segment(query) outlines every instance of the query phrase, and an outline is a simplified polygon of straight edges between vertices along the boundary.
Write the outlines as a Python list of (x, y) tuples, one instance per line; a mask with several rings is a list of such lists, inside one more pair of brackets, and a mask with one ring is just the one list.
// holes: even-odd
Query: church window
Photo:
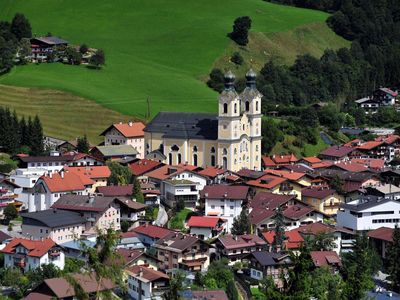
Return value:
[(235, 166), (237, 163), (237, 159), (234, 160)]
[(150, 147), (148, 143), (146, 145), (146, 149), (149, 149)]
[(245, 129), (245, 124), (243, 124), (243, 132)]
[(256, 156), (255, 160), (258, 161), (258, 156)]
[(238, 154), (237, 153), (237, 148), (234, 148), (234, 155)]
[(211, 149), (211, 153), (215, 153), (215, 148), (213, 146)]
[(198, 159), (197, 154), (193, 154), (193, 165), (196, 166), (198, 165)]
[(168, 158), (169, 156), (168, 163), (170, 165), (174, 164), (173, 163), (172, 158), (172, 153), (169, 153), (169, 154)]
[(215, 166), (215, 155), (211, 155), (211, 166)]
[(177, 159), (178, 164), (181, 164), (182, 162), (182, 155), (179, 153), (178, 152)]
[(245, 104), (245, 108), (246, 112), (248, 112), (250, 107), (249, 106), (249, 101), (246, 101)]
[(223, 155), (227, 155), (227, 149), (225, 148), (223, 148)]
[(237, 104), (235, 102), (234, 107), (234, 113), (237, 113)]
[(197, 146), (193, 146), (193, 152), (197, 152), (198, 150)]
[(171, 148), (172, 151), (179, 151), (179, 147), (177, 145), (173, 145)]
[(255, 148), (256, 150), (257, 151), (258, 151), (258, 147), (259, 148), (257, 144)]
[(160, 144), (159, 149), (159, 150), (163, 155), (164, 153), (164, 145), (162, 144)]
[(227, 157), (223, 157), (223, 168), (226, 169), (227, 169)]
[(255, 108), (257, 112), (258, 110), (258, 101), (256, 101), (256, 108)]
[(223, 105), (223, 113), (226, 114), (228, 113), (228, 105), (229, 104), (225, 103)]

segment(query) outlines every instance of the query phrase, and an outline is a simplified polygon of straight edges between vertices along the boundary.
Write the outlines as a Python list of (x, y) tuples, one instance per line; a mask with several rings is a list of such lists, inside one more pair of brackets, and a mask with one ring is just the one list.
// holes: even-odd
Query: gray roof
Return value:
[(390, 198), (386, 198), (375, 196), (370, 195), (368, 196), (363, 196), (358, 200), (352, 201), (348, 203), (344, 204), (344, 203), (340, 205), (341, 208), (348, 209), (352, 211), (360, 212), (384, 203), (391, 202), (399, 203), (399, 202), (395, 200)]
[(216, 140), (218, 137), (218, 120), (216, 114), (196, 113), (166, 112), (159, 112), (148, 125), (144, 129), (145, 132), (162, 133), (164, 138), (193, 139), (199, 139)]
[(63, 226), (76, 224), (85, 223), (85, 218), (81, 217), (79, 213), (68, 211), (52, 209), (27, 213), (22, 213), (21, 215), (23, 219), (23, 224), (32, 224), (33, 226), (32, 220), (45, 224), (48, 227), (53, 228)]
[(273, 266), (277, 265), (284, 264), (284, 258), (289, 257), (289, 255), (288, 254), (283, 252), (281, 253), (270, 252), (264, 251), (257, 251), (250, 254), (263, 266)]
[(32, 38), (32, 40), (37, 40), (41, 42), (45, 43), (49, 45), (55, 45), (68, 44), (68, 41), (62, 39), (54, 36), (49, 36), (47, 37), (40, 37)]
[(52, 206), (52, 208), (56, 208), (60, 209), (82, 211), (88, 211), (101, 212), (105, 211), (114, 200), (118, 198), (114, 197), (94, 196), (86, 195), (81, 195), (67, 194), (60, 197)]
[(96, 148), (101, 152), (103, 156), (107, 157), (116, 156), (123, 156), (136, 155), (139, 153), (138, 152), (133, 146), (129, 145), (112, 145), (110, 146), (97, 146)]
[(77, 250), (84, 250), (85, 246), (88, 247), (94, 247), (96, 244), (97, 243), (89, 240), (74, 240), (72, 241), (66, 242), (58, 245), (62, 246), (60, 247), (67, 248)]

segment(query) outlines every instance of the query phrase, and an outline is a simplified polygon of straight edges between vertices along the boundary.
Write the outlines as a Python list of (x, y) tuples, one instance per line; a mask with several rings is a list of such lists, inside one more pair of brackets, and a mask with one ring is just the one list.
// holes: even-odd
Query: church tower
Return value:
[(246, 75), (247, 82), (246, 87), (242, 94), (239, 96), (234, 87), (235, 76), (231, 71), (227, 72), (224, 77), (225, 83), (225, 87), (220, 96), (219, 101), (218, 128), (218, 165), (233, 171), (238, 171), (243, 168), (255, 170), (261, 170), (261, 95), (256, 88), (255, 83), (256, 75), (251, 69)]

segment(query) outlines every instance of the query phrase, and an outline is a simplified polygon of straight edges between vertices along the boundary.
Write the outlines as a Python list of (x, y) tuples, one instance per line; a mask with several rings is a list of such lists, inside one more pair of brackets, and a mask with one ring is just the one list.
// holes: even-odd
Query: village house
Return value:
[(11, 236), (0, 230), (0, 249), (1, 251), (12, 238)]
[(143, 224), (145, 225), (142, 225), (132, 229), (135, 233), (137, 233), (139, 238), (146, 247), (153, 247), (156, 242), (161, 239), (174, 232), (175, 231), (165, 228), (148, 224)]
[(235, 76), (229, 71), (225, 76), (225, 87), (220, 96), (218, 106), (218, 115), (201, 113), (159, 112), (149, 124), (144, 128), (145, 136), (146, 158), (159, 160), (170, 165), (185, 163), (205, 168), (209, 166), (220, 166), (231, 171), (237, 171), (243, 168), (261, 170), (261, 96), (256, 87), (256, 75), (251, 69), (246, 75), (247, 83), (244, 91), (238, 95), (234, 87)]
[(316, 268), (325, 267), (330, 267), (332, 271), (337, 272), (342, 265), (340, 256), (334, 251), (311, 251), (310, 253), (313, 263)]
[(172, 271), (179, 269), (191, 272), (208, 270), (207, 269), (210, 263), (209, 245), (203, 241), (193, 236), (177, 232), (173, 232), (162, 238), (155, 243), (154, 246), (157, 251), (157, 258), (159, 261), (159, 270)]
[(335, 190), (330, 188), (327, 186), (315, 186), (313, 187), (309, 187), (302, 190), (302, 201), (312, 207), (316, 210), (326, 215), (331, 216), (336, 215), (339, 207), (339, 204), (344, 202), (343, 196), (339, 195)]
[(377, 229), (378, 228), (384, 226), (392, 228), (400, 222), (400, 202), (393, 199), (386, 199), (382, 197), (367, 195), (369, 196), (362, 196), (358, 199), (341, 205), (337, 215), (337, 221), (338, 225), (347, 228), (358, 231)]
[(379, 108), (383, 107), (394, 106), (396, 102), (396, 98), (398, 95), (398, 93), (388, 88), (379, 88), (374, 91), (371, 96), (369, 96), (356, 100), (355, 101), (358, 106), (364, 109), (365, 113), (368, 115), (373, 114), (377, 112)]
[(117, 145), (130, 145), (139, 152), (138, 153), (137, 158), (144, 158), (144, 134), (143, 130), (145, 126), (142, 122), (134, 122), (130, 121), (127, 123), (117, 123), (110, 126), (99, 135), (104, 136), (104, 146)]
[(85, 227), (86, 219), (76, 212), (53, 209), (46, 210), (21, 214), (22, 219), (21, 232), (23, 237), (30, 239), (39, 240), (49, 238), (58, 243), (62, 243), (74, 240), (80, 238), (85, 231)]
[(119, 256), (123, 259), (125, 268), (126, 267), (141, 266), (145, 266), (152, 269), (157, 270), (158, 261), (156, 258), (141, 250), (134, 249), (118, 248), (116, 251)]
[(138, 236), (139, 235), (132, 231), (130, 231), (126, 232), (120, 233), (118, 241), (116, 248), (118, 249), (135, 250), (142, 250), (144, 251), (146, 247), (143, 244), (138, 237)]
[(19, 188), (19, 186), (12, 182), (6, 179), (0, 179), (0, 219), (4, 219), (4, 210), (9, 204), (13, 204), (19, 211), (22, 206), (24, 206), (22, 202), (16, 200), (18, 196), (15, 192), (15, 190)]
[(198, 216), (192, 216), (187, 223), (190, 231), (190, 234), (195, 236), (201, 239), (210, 239), (225, 233), (224, 227), (227, 220), (218, 217)]
[[(52, 299), (57, 300), (76, 299), (75, 289), (69, 281), (64, 277), (60, 277), (58, 278), (45, 279), (39, 286), (32, 290), (24, 300)], [(82, 287), (84, 293), (86, 293), (90, 299), (96, 298), (99, 292), (103, 293), (107, 291), (112, 291), (116, 286), (110, 279), (106, 278), (103, 279), (99, 285), (98, 281), (96, 280), (96, 276), (93, 272), (92, 274), (72, 274), (72, 276), (77, 283)]]
[(78, 239), (60, 243), (60, 247), (62, 247), (64, 251), (65, 257), (70, 258), (86, 261), (87, 257), (86, 250), (89, 248), (93, 248), (96, 244), (95, 240), (97, 239), (93, 236), (89, 237), (91, 238), (85, 239)]
[(298, 227), (301, 225), (323, 221), (324, 215), (313, 208), (312, 206), (306, 205), (297, 200), (294, 195), (281, 195), (268, 192), (258, 192), (250, 202), (250, 221), (253, 227), (253, 230), (264, 231), (275, 227), (275, 221), (276, 211), (279, 207), (283, 214), (286, 230), (290, 230)]
[(248, 254), (260, 251), (266, 250), (268, 246), (266, 242), (261, 238), (255, 234), (247, 234), (243, 235), (225, 235), (221, 236), (214, 242), (216, 250), (216, 258), (219, 259), (223, 258), (227, 258), (229, 262), (229, 265), (234, 265), (236, 262), (241, 261), (246, 258)]
[(379, 228), (372, 230), (371, 229), (368, 233), (368, 237), (370, 241), (371, 241), (381, 258), (385, 261), (387, 257), (387, 252), (388, 248), (393, 242), (393, 234), (394, 230), (393, 228), (385, 227), (379, 227)]
[(72, 211), (80, 213), (82, 217), (86, 219), (85, 230), (85, 234), (96, 233), (97, 229), (101, 231), (107, 230), (109, 228), (116, 230), (120, 230), (120, 204), (118, 198), (93, 195), (80, 195), (66, 194), (59, 198), (52, 206), (53, 209), (58, 209)]
[(320, 152), (319, 157), (323, 160), (327, 160), (336, 161), (336, 162), (349, 160), (349, 157), (354, 150), (352, 147), (340, 146), (334, 145)]
[(57, 47), (64, 47), (68, 46), (68, 41), (62, 39), (58, 37), (52, 36), (47, 36), (45, 37), (35, 37), (30, 40), (31, 46), (31, 53), (32, 51), (31, 57), (33, 62), (38, 62), (47, 61), (48, 56), (53, 54)]
[(65, 257), (62, 248), (57, 245), (52, 239), (36, 240), (32, 240), (20, 238), (13, 238), (0, 252), (4, 254), (4, 268), (20, 268), (24, 272), (35, 269), (43, 265), (52, 263), (57, 267), (62, 270), (64, 269), (65, 261)]
[(86, 178), (92, 179), (93, 183), (88, 193), (93, 193), (95, 192), (97, 187), (104, 186), (106, 186), (108, 177), (112, 174), (108, 166), (104, 165), (106, 166), (94, 166), (72, 167), (66, 167), (64, 168), (64, 172), (70, 172), (76, 174), (81, 177), (81, 178), (84, 183), (88, 179)]
[(288, 253), (284, 252), (277, 253), (275, 252), (260, 251), (258, 252), (254, 252), (249, 255), (249, 259), (250, 277), (256, 280), (261, 280), (266, 277), (272, 277), (276, 287), (281, 289), (283, 286), (283, 275), (287, 273), (288, 270), (286, 268), (292, 264), (292, 262)]
[[(299, 251), (302, 247), (304, 244), (304, 239), (300, 233), (299, 232), (299, 231), (292, 230), (290, 231), (285, 231), (284, 236), (285, 236), (285, 240), (283, 242), (282, 249), (279, 250), (290, 251)], [(272, 231), (267, 231), (262, 233), (262, 235), (264, 239), (268, 244), (268, 251), (271, 252), (275, 249), (273, 249), (275, 237), (275, 231), (271, 230)]]
[(116, 202), (120, 209), (120, 221), (128, 221), (129, 224), (135, 226), (139, 226), (140, 221), (143, 221), (145, 214), (146, 205), (128, 198), (119, 197), (115, 197)]
[[(101, 186), (97, 187), (96, 192), (104, 196), (109, 197), (117, 197), (132, 198), (133, 184), (127, 185), (121, 185), (105, 186)], [(146, 183), (140, 182), (141, 190), (144, 196), (144, 205), (153, 205), (158, 206), (160, 201), (160, 190), (156, 189), (154, 183)]]
[(230, 232), (235, 217), (239, 216), (242, 210), (242, 206), (248, 201), (249, 197), (249, 187), (243, 186), (214, 185), (213, 185), (209, 186), (205, 186), (201, 193), (202, 204), (204, 202), (205, 216), (209, 216), (218, 217), (227, 220), (226, 227), (225, 225), (226, 232)]
[(139, 159), (135, 161), (130, 163), (129, 164), (129, 168), (130, 168), (133, 175), (139, 177), (139, 178), (143, 176), (144, 174), (154, 170), (163, 166), (164, 164), (157, 161), (146, 159)]
[(321, 159), (315, 156), (312, 156), (308, 157), (304, 157), (298, 160), (297, 164), (304, 164), (310, 167), (311, 167), (315, 164), (323, 162), (322, 161)]
[(366, 190), (365, 194), (368, 195), (376, 196), (384, 198), (388, 198), (396, 200), (400, 200), (400, 187), (394, 185), (390, 183), (388, 184), (380, 184), (375, 186), (369, 187), (366, 188)]
[(97, 146), (93, 148), (90, 150), (90, 154), (97, 159), (104, 161), (111, 160), (117, 160), (125, 158), (136, 158), (138, 155), (138, 151), (131, 145), (113, 145), (109, 146)]
[(58, 172), (46, 174), (40, 177), (35, 184), (34, 189), (34, 196), (28, 204), (28, 208), (29, 212), (39, 211), (48, 209), (63, 195), (71, 194), (82, 195), (87, 195), (95, 182), (88, 177), (83, 177), (71, 172), (60, 171)]
[(216, 184), (221, 184), (223, 180), (227, 177), (233, 175), (229, 171), (221, 167), (211, 166), (208, 167), (200, 171), (198, 171), (198, 174), (207, 177), (207, 185)]
[(132, 299), (149, 300), (160, 300), (165, 299), (161, 296), (169, 289), (169, 276), (162, 272), (149, 268), (145, 266), (135, 266), (124, 269), (124, 270), (128, 275), (128, 293)]

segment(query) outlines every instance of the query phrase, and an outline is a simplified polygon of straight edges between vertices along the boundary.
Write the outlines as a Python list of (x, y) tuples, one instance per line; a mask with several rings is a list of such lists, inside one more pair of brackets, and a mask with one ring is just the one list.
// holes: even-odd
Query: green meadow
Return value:
[[(208, 74), (213, 66), (236, 69), (228, 62), (231, 52), (237, 50), (226, 34), (231, 31), (233, 22), (236, 17), (247, 15), (252, 18), (251, 39), (248, 49), (241, 48), (248, 65), (252, 64), (257, 69), (270, 57), (282, 55), (282, 62), (292, 62), (297, 54), (312, 51), (314, 55), (320, 55), (324, 48), (343, 46), (347, 43), (335, 35), (324, 23), (328, 15), (322, 12), (277, 5), (259, 0), (118, 0), (85, 0), (1, 0), (0, 5), (0, 20), (11, 19), (16, 12), (23, 12), (31, 22), (34, 35), (40, 36), (50, 32), (75, 44), (86, 43), (91, 47), (104, 49), (106, 56), (106, 66), (101, 70), (94, 70), (81, 66), (71, 66), (58, 63), (22, 66), (14, 68), (9, 74), (0, 77), (0, 84), (21, 87), (31, 87), (61, 91), (95, 101), (106, 108), (143, 119), (149, 98), (151, 116), (160, 111), (197, 111), (216, 112), (216, 93), (208, 88), (205, 83)], [(0, 102), (15, 108), (12, 99), (8, 103), (0, 91)], [(48, 114), (44, 107), (39, 114)], [(44, 122), (45, 130), (52, 125)], [(19, 105), (18, 110), (24, 110), (24, 105)], [(75, 101), (70, 104), (79, 106), (79, 102)], [(66, 96), (66, 101), (73, 96)], [(237, 70), (240, 74), (245, 70)], [(65, 110), (56, 112), (62, 114)], [(30, 100), (26, 97), (27, 105)]]

